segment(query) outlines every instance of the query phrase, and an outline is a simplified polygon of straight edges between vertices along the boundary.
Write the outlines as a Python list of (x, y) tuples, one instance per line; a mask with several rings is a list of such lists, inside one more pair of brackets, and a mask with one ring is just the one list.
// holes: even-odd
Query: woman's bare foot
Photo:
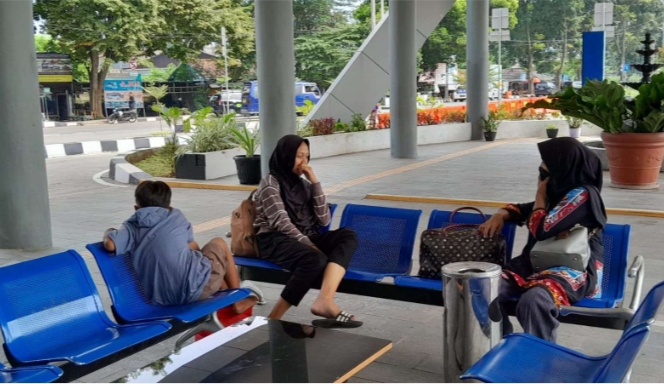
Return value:
[(248, 310), (250, 308), (254, 306), (258, 302), (258, 298), (254, 296), (250, 296), (237, 302), (233, 304), (233, 309), (236, 314), (241, 314)]
[[(316, 299), (311, 308), (311, 313), (316, 316), (322, 317), (326, 319), (333, 319), (338, 316), (341, 310), (337, 304), (332, 300), (326, 300), (319, 297)], [(354, 315), (350, 320), (355, 320)]]

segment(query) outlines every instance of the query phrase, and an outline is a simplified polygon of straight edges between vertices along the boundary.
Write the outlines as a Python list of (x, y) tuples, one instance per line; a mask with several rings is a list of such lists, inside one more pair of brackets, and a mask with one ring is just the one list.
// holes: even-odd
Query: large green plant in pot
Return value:
[(565, 116), (583, 119), (603, 129), (602, 139), (606, 148), (613, 187), (632, 189), (652, 189), (658, 187), (658, 179), (664, 155), (664, 109), (662, 105), (664, 98), (664, 73), (653, 76), (651, 83), (640, 86), (638, 96), (633, 99), (626, 99), (623, 87), (617, 83), (608, 81), (589, 81), (580, 89), (576, 90), (571, 87), (554, 95), (551, 100), (540, 100), (529, 104), (523, 109), (540, 108), (560, 111)]

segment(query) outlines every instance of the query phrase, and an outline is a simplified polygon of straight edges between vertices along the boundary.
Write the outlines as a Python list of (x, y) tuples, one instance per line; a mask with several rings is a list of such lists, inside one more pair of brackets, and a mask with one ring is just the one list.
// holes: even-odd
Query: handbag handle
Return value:
[(446, 227), (441, 230), (442, 233), (446, 233), (447, 231), (462, 228), (470, 228), (477, 229), (479, 226), (479, 224), (452, 224)]
[(473, 207), (462, 207), (453, 211), (450, 216), (449, 223), (453, 225), (453, 219), (456, 213), (463, 210), (471, 210), (476, 212), (480, 214), (485, 222), (487, 219), (485, 215), (482, 211), (477, 208)]

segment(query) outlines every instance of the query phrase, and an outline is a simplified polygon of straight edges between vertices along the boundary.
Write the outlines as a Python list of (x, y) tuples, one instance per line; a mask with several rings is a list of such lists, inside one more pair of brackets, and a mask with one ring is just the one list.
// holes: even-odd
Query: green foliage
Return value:
[(541, 108), (555, 110), (559, 110), (563, 115), (582, 119), (596, 125), (606, 132), (615, 133), (625, 132), (623, 124), (627, 114), (623, 87), (616, 83), (605, 80), (601, 81), (588, 81), (579, 91), (570, 87), (554, 96), (551, 101), (544, 99), (527, 105), (524, 110), (533, 108), (537, 109)]
[(236, 128), (237, 125), (234, 114), (228, 114), (218, 118), (205, 119), (199, 122), (195, 130), (190, 137), (186, 139), (187, 143), (178, 149), (178, 155), (186, 153), (204, 153), (225, 150), (235, 147), (232, 129)]
[[(143, 81), (147, 83), (163, 82), (167, 82), (177, 67), (172, 63), (168, 63), (167, 68), (163, 68), (163, 69), (151, 67), (149, 74), (143, 76)], [(148, 63), (153, 66), (153, 64), (149, 60)]]
[(558, 130), (559, 128), (554, 124), (550, 124), (548, 125), (547, 125), (546, 129), (549, 130)]
[(246, 157), (253, 157), (260, 143), (260, 133), (258, 129), (253, 132), (248, 129), (246, 125), (240, 129), (236, 127), (230, 129), (232, 134), (233, 140), (236, 144), (246, 152)]
[(566, 116), (566, 120), (567, 118), (569, 128), (580, 128), (584, 121), (583, 119), (570, 116)]
[(367, 130), (366, 123), (366, 122), (362, 115), (358, 113), (356, 113), (352, 115), (352, 119), (349, 128), (348, 132), (356, 132), (365, 131)]
[(296, 77), (303, 80), (315, 82), (324, 89), (328, 88), (355, 53), (369, 33), (369, 28), (361, 24), (350, 24), (335, 28), (322, 28), (316, 32), (302, 34), (296, 37), (295, 42), (296, 70)]
[(147, 94), (155, 99), (157, 103), (160, 103), (160, 100), (164, 98), (168, 93), (168, 88), (167, 84), (162, 86), (151, 86), (143, 87), (143, 91)]
[(310, 125), (306, 124), (308, 125), (300, 125), (297, 130), (297, 135), (304, 138), (313, 136), (313, 129)]
[(482, 117), (481, 119), (481, 123), (482, 129), (486, 132), (496, 132), (500, 123), (500, 120), (498, 120), (498, 116), (495, 111), (494, 113), (492, 110), (486, 118)]
[(347, 132), (349, 128), (349, 124), (338, 121), (335, 125), (335, 127), (334, 131), (337, 132)]
[(197, 127), (205, 122), (208, 118), (217, 118), (213, 111), (213, 108), (208, 106), (204, 108), (199, 109), (192, 113), (190, 117), (184, 121), (183, 125), (184, 131), (188, 133), (192, 130), (193, 126)]
[(166, 123), (169, 127), (177, 125), (182, 118), (182, 111), (180, 108), (176, 107), (167, 108), (162, 105), (153, 105), (152, 110), (160, 114), (161, 117)]

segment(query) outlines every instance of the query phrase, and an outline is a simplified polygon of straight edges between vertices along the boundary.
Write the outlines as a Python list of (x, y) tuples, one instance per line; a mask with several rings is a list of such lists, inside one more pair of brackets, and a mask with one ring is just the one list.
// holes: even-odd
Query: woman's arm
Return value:
[(286, 210), (282, 199), (280, 193), (278, 181), (274, 177), (270, 176), (264, 188), (262, 188), (258, 196), (265, 215), (270, 226), (277, 231), (308, 245), (313, 246), (309, 238), (302, 234), (291, 221)]
[(552, 209), (549, 211), (540, 208), (535, 210), (531, 215), (528, 221), (527, 225), (531, 235), (539, 241), (548, 239), (574, 227), (587, 219), (590, 212), (590, 208), (588, 200), (589, 196), (588, 191), (583, 188), (578, 188), (569, 192), (565, 198)]
[(331, 221), (331, 215), (327, 199), (320, 182), (311, 185), (311, 189), (313, 202), (314, 213), (316, 216), (316, 223), (322, 227), (325, 227), (329, 225)]

